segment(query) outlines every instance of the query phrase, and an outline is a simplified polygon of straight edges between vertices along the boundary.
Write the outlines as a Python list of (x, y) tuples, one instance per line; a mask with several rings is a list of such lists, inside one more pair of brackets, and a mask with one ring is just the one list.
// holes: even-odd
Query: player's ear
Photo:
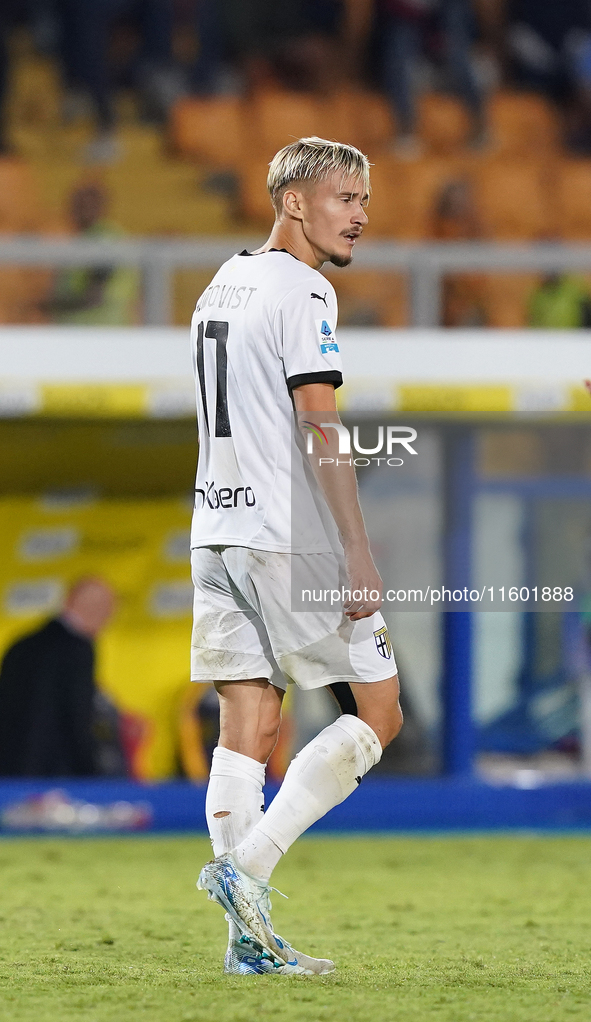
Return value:
[(291, 190), (286, 190), (283, 196), (283, 206), (286, 213), (290, 216), (296, 219), (303, 219), (303, 205), (301, 193)]

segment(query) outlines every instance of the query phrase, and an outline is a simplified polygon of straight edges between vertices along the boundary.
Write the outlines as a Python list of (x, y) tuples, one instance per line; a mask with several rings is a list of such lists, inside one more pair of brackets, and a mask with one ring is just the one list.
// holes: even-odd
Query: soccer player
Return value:
[[(369, 162), (356, 147), (315, 138), (304, 138), (283, 148), (270, 163), (268, 186), (276, 217), (269, 240), (257, 252), (236, 254), (223, 265), (197, 303), (192, 328), (200, 443), (190, 557), (195, 591), (192, 643), (192, 680), (215, 682), (220, 704), (220, 739), (213, 756), (205, 810), (215, 859), (203, 867), (197, 884), (225, 909), (230, 931), (224, 971), (232, 973), (322, 973), (332, 971), (334, 963), (299, 953), (272, 930), (268, 885), (273, 868), (299, 835), (352, 793), (402, 726), (396, 665), (381, 613), (382, 583), (373, 561), (358, 500), (354, 470), (345, 459), (324, 459), (327, 471), (320, 471), (303, 436), (307, 429), (337, 437), (339, 423), (334, 390), (342, 384), (341, 359), (336, 339), (337, 303), (332, 285), (317, 271), (326, 262), (345, 267), (368, 220)], [(262, 792), (266, 763), (276, 742), (287, 681), (306, 689), (330, 687), (343, 712), (296, 756), (270, 808), (264, 813)], [(326, 583), (332, 558), (346, 583), (344, 601), (335, 609), (293, 610), (291, 576)]]

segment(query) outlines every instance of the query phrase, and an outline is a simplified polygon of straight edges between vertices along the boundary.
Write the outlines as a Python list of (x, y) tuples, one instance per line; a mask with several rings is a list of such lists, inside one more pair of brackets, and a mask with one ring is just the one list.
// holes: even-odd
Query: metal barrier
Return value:
[[(201, 237), (189, 240), (174, 240), (143, 238), (111, 240), (69, 239), (28, 236), (0, 236), (0, 265), (101, 267), (115, 265), (140, 267), (143, 275), (143, 320), (146, 325), (168, 325), (172, 318), (172, 273), (178, 269), (216, 268), (238, 250), (259, 248), (263, 239), (248, 237)], [(448, 272), (501, 271), (530, 272), (591, 271), (591, 243), (582, 245), (551, 243), (534, 244), (444, 243), (412, 244), (382, 241), (358, 243), (355, 254), (356, 268), (405, 272), (410, 280), (411, 325), (415, 327), (434, 327), (440, 325), (442, 278)]]

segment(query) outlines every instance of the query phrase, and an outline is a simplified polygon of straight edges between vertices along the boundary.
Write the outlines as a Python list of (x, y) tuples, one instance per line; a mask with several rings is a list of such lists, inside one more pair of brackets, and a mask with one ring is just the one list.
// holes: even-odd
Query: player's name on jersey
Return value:
[(252, 294), (258, 290), (256, 287), (216, 284), (207, 288), (197, 303), (195, 312), (198, 312), (205, 308), (214, 308), (240, 310), (246, 309), (252, 297)]

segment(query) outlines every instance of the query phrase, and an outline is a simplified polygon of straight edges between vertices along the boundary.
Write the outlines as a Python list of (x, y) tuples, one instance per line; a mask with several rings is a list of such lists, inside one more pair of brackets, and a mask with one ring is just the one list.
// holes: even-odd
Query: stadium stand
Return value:
[(545, 161), (537, 159), (508, 159), (501, 158), (488, 160), (476, 169), (475, 178), (478, 205), (484, 225), (485, 235), (496, 240), (533, 241), (554, 236), (556, 228), (553, 178)]
[[(162, 128), (141, 122), (139, 107), (130, 90), (121, 90), (117, 101), (121, 160), (94, 171), (111, 196), (112, 219), (129, 235), (220, 234), (268, 228), (272, 214), (265, 186), (266, 165), (276, 150), (292, 138), (308, 134), (347, 139), (367, 152), (374, 166), (370, 237), (419, 242), (434, 238), (433, 213), (437, 195), (452, 181), (462, 178), (472, 181), (482, 240), (511, 241), (567, 240), (586, 241), (591, 235), (591, 160), (564, 153), (560, 110), (557, 105), (535, 92), (513, 91), (505, 85), (487, 100), (487, 134), (480, 148), (470, 148), (470, 120), (465, 106), (456, 98), (428, 90), (419, 98), (417, 134), (423, 153), (415, 159), (402, 159), (394, 153), (395, 126), (392, 110), (385, 96), (361, 83), (340, 86), (333, 94), (292, 90), (271, 77), (251, 92), (182, 97), (172, 105), (163, 141)], [(83, 113), (64, 123), (62, 116), (63, 94), (56, 59), (37, 53), (23, 28), (16, 30), (11, 45), (10, 97), (7, 110), (10, 135), (19, 158), (0, 161), (0, 233), (35, 233), (63, 231), (65, 199), (86, 172), (77, 161), (92, 131), (91, 119)], [(368, 282), (361, 271), (353, 270), (338, 284), (344, 316), (393, 326), (407, 322), (406, 288), (402, 279), (379, 274), (369, 303)], [(43, 322), (36, 297), (47, 288), (52, 275), (46, 270), (0, 269), (0, 320), (7, 322)], [(517, 326), (524, 322), (531, 275), (523, 275), (502, 287), (500, 275), (486, 275), (488, 322)], [(204, 274), (183, 270), (176, 275), (173, 321), (185, 323)]]
[[(344, 138), (369, 151), (384, 147), (393, 136), (393, 119), (387, 101), (377, 93), (347, 89), (323, 99), (308, 93), (262, 88), (251, 98), (232, 97), (184, 98), (174, 105), (169, 123), (169, 137), (173, 149), (179, 156), (203, 161), (219, 169), (235, 168), (238, 173), (242, 174), (245, 163), (250, 161), (251, 155), (268, 161), (287, 139), (316, 134), (328, 138)], [(244, 154), (248, 151), (249, 161), (245, 161)]]
[(427, 240), (431, 235), (431, 218), (436, 196), (447, 182), (465, 173), (470, 165), (469, 159), (463, 156), (449, 157), (428, 157), (412, 162), (402, 161), (388, 154), (378, 159), (372, 171), (372, 191), (371, 204), (372, 232), (381, 237), (390, 237), (410, 241)]
[(423, 95), (419, 103), (418, 135), (429, 152), (439, 155), (446, 155), (460, 151), (464, 148), (468, 138), (470, 129), (470, 120), (464, 106), (457, 100), (452, 97), (434, 93)]
[(484, 281), (483, 292), (483, 300), (487, 327), (498, 328), (525, 327), (527, 323), (527, 309), (528, 301), (539, 280), (536, 274), (495, 273), (482, 275)]
[(26, 163), (18, 159), (6, 157), (0, 160), (0, 232), (35, 233), (39, 231), (43, 223), (39, 199), (30, 169)]
[(488, 107), (489, 128), (493, 145), (496, 151), (506, 156), (542, 156), (556, 153), (559, 147), (559, 122), (556, 108), (541, 96), (534, 94), (501, 91), (491, 97)]
[(202, 98), (185, 98), (177, 102), (172, 109), (169, 125), (169, 136), (173, 150), (182, 156), (202, 161), (215, 167), (226, 168), (239, 166), (242, 151), (243, 115), (243, 104), (239, 97), (224, 97)]
[(566, 240), (582, 242), (588, 241), (591, 236), (591, 160), (562, 159), (556, 169), (557, 215), (558, 235)]
[[(5, 157), (0, 160), (0, 234), (37, 234), (49, 226), (47, 215), (43, 209), (33, 175), (29, 166), (20, 159)], [(42, 317), (37, 310), (38, 295), (45, 292), (50, 282), (47, 271), (14, 267), (0, 268), (0, 322), (43, 322)]]
[(404, 327), (409, 322), (409, 307), (407, 282), (403, 274), (350, 269), (346, 274), (329, 273), (330, 280), (338, 291), (339, 301), (339, 320), (342, 325), (353, 326), (377, 326), (386, 323), (390, 326)]
[(326, 111), (326, 104), (312, 95), (304, 93), (264, 90), (257, 94), (245, 109), (245, 116), (257, 148), (267, 160), (282, 146), (286, 144), (285, 139), (296, 139), (307, 135), (316, 134), (325, 137), (332, 127), (330, 116), (323, 116)]

